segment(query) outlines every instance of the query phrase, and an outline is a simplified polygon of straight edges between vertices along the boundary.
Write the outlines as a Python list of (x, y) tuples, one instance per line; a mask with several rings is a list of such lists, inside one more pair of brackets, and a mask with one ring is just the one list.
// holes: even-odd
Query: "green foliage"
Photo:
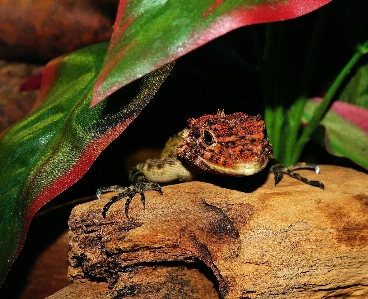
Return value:
[(359, 67), (343, 90), (339, 97), (340, 100), (349, 103), (368, 109), (368, 63)]
[[(335, 156), (344, 157), (351, 159), (360, 165), (368, 169), (367, 151), (368, 147), (368, 140), (367, 136), (368, 130), (367, 122), (366, 120), (365, 131), (358, 123), (359, 112), (362, 119), (367, 119), (367, 112), (357, 107), (351, 106), (352, 111), (349, 113), (347, 107), (342, 107), (342, 110), (350, 114), (354, 114), (356, 118), (355, 123), (347, 119), (333, 109), (327, 112), (320, 124), (326, 128), (326, 136), (324, 137), (325, 141), (325, 145), (328, 151)], [(304, 122), (310, 122), (312, 118), (316, 113), (316, 111), (320, 106), (316, 101), (310, 100), (306, 103), (304, 111), (303, 118)]]
[[(325, 45), (323, 38), (329, 35), (329, 28), (325, 25), (326, 17), (325, 10), (321, 9), (317, 16), (309, 25), (314, 24), (313, 31), (304, 37), (309, 41), (297, 42), (293, 40), (298, 33), (298, 27), (293, 28), (292, 23), (267, 24), (267, 29), (265, 34), (256, 33), (254, 38), (262, 47), (258, 48), (256, 55), (257, 59), (256, 66), (252, 69), (257, 69), (262, 88), (265, 111), (265, 120), (267, 129), (273, 148), (275, 157), (283, 164), (290, 165), (298, 162), (305, 146), (311, 139), (313, 133), (323, 118), (331, 104), (336, 98), (338, 90), (342, 88), (348, 76), (361, 61), (361, 57), (367, 53), (368, 41), (357, 47), (356, 52), (352, 52), (347, 64), (330, 77), (331, 82), (321, 103), (314, 111), (313, 115), (309, 115), (308, 124), (304, 127), (301, 120), (308, 101), (308, 93), (314, 78), (320, 53), (321, 45)], [(366, 69), (363, 67), (353, 76), (342, 95), (346, 99), (355, 104), (359, 103), (361, 107), (365, 107), (364, 100), (367, 95), (367, 82), (364, 77)], [(364, 166), (368, 161), (368, 155), (363, 156), (352, 150), (348, 156), (341, 151), (329, 151), (338, 156), (348, 157), (358, 164)], [(352, 148), (359, 148), (362, 136), (358, 135), (355, 139), (347, 135), (339, 135), (341, 143), (348, 142)], [(337, 118), (329, 118), (328, 126), (340, 126)], [(354, 127), (366, 135), (361, 123), (350, 128)], [(302, 62), (297, 58), (303, 57)], [(368, 111), (365, 111), (367, 117), (368, 119)], [(341, 66), (341, 60), (337, 63)], [(364, 152), (365, 147), (360, 148)]]

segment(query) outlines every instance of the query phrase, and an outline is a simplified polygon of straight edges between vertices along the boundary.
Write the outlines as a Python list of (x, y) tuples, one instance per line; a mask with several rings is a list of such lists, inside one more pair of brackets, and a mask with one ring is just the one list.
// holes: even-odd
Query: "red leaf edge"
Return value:
[(64, 58), (64, 56), (60, 56), (52, 60), (46, 65), (41, 74), (40, 89), (37, 99), (30, 113), (36, 109), (45, 99), (56, 82), (59, 71), (62, 65), (62, 61)]
[(24, 244), (31, 220), (38, 210), (48, 202), (75, 183), (85, 174), (103, 150), (123, 132), (135, 118), (138, 115), (132, 116), (134, 117), (129, 118), (122, 123), (112, 128), (103, 135), (100, 136), (91, 142), (86, 148), (77, 163), (66, 173), (37, 195), (31, 203), (27, 211), (23, 232), (20, 242), (12, 261), (9, 265), (9, 269), (19, 254)]
[(28, 78), (19, 86), (19, 90), (20, 92), (29, 91), (35, 90), (40, 88), (41, 84), (42, 75), (42, 71), (41, 71), (34, 74)]
[[(350, 122), (359, 127), (363, 130), (368, 134), (368, 110), (358, 106), (348, 103), (340, 101), (336, 101), (331, 105), (331, 110), (335, 112), (348, 122)], [(323, 100), (320, 98), (312, 98), (315, 102), (319, 103)]]
[(182, 53), (186, 53), (197, 48), (206, 43), (216, 38), (240, 27), (255, 24), (265, 23), (278, 21), (282, 21), (295, 18), (311, 12), (331, 2), (333, 0), (314, 0), (310, 1), (298, 0), (291, 0), (287, 1), (274, 3), (261, 3), (252, 8), (246, 7), (239, 8), (228, 14), (221, 17), (212, 25), (203, 32), (200, 37), (197, 33), (187, 47), (191, 50), (186, 50)]

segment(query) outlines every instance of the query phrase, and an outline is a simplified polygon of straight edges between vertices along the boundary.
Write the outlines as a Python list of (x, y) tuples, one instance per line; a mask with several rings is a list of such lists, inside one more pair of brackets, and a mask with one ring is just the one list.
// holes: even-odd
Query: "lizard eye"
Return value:
[(203, 133), (203, 140), (205, 144), (209, 146), (213, 144), (215, 141), (215, 139), (212, 133), (211, 134), (208, 130), (204, 130)]

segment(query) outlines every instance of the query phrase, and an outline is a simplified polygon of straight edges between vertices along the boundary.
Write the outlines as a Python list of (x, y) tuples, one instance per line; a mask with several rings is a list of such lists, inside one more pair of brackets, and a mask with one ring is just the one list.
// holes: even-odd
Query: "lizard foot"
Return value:
[(102, 193), (113, 192), (121, 192), (116, 195), (110, 198), (109, 202), (105, 204), (103, 208), (102, 215), (105, 220), (106, 214), (111, 206), (116, 202), (126, 197), (127, 197), (125, 204), (125, 213), (127, 218), (129, 218), (128, 213), (130, 204), (134, 197), (138, 192), (140, 195), (142, 204), (145, 209), (145, 199), (144, 192), (148, 190), (153, 190), (157, 191), (162, 195), (163, 193), (160, 185), (156, 183), (152, 182), (145, 178), (140, 179), (142, 180), (137, 180), (137, 182), (128, 187), (123, 187), (116, 185), (109, 187), (102, 187), (96, 190), (96, 194), (99, 199)]
[(309, 180), (305, 178), (294, 172), (294, 170), (303, 169), (314, 169), (317, 174), (321, 171), (318, 165), (314, 164), (310, 164), (302, 162), (296, 164), (289, 167), (284, 166), (286, 165), (279, 164), (275, 164), (270, 168), (270, 172), (274, 172), (274, 177), (275, 185), (277, 185), (282, 179), (284, 174), (286, 174), (293, 178), (294, 178), (306, 184), (324, 189), (324, 186), (322, 182), (314, 180)]

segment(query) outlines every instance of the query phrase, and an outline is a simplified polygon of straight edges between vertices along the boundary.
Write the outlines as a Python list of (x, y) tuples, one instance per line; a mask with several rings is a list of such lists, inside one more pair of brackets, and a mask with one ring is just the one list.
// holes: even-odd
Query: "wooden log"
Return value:
[[(248, 299), (269, 298), (368, 298), (368, 175), (354, 170), (332, 166), (321, 166), (321, 174), (317, 175), (309, 171), (299, 171), (306, 177), (323, 181), (326, 190), (311, 187), (286, 176), (276, 188), (271, 175), (262, 186), (256, 186), (253, 192), (247, 193), (223, 188), (207, 183), (197, 181), (163, 187), (164, 195), (160, 197), (154, 190), (146, 193), (146, 209), (144, 210), (138, 196), (133, 200), (129, 213), (131, 219), (126, 218), (124, 212), (124, 201), (118, 202), (111, 207), (106, 218), (102, 218), (102, 209), (112, 194), (106, 194), (102, 199), (80, 205), (73, 209), (69, 222), (70, 228), (69, 277), (74, 283), (68, 289), (83, 282), (87, 290), (91, 283), (101, 282), (101, 292), (113, 298), (183, 298), (238, 298)], [(55, 295), (47, 298), (101, 298), (97, 295), (88, 297), (59, 297)], [(246, 185), (247, 178), (242, 178)]]

